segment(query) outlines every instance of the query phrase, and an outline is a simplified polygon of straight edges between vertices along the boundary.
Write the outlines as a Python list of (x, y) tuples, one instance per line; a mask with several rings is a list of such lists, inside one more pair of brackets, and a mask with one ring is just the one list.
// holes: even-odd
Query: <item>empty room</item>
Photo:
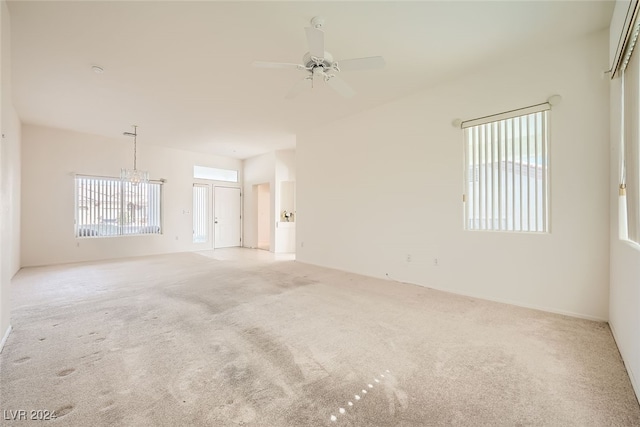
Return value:
[(640, 26), (639, 1), (33, 1), (1, 0), (0, 303), (0, 426), (640, 426), (640, 53), (636, 47)]

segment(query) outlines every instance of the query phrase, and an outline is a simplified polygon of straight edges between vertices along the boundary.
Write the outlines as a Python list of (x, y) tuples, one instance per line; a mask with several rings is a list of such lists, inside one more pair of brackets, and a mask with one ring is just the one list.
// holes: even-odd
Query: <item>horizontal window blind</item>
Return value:
[(76, 203), (75, 234), (77, 238), (132, 235), (161, 234), (161, 194), (162, 184), (157, 182), (135, 184), (115, 178), (77, 175), (75, 179)]
[(545, 108), (544, 110), (466, 127), (464, 131), (465, 149), (465, 180), (466, 184), (464, 201), (465, 213), (465, 229), (472, 230), (533, 232), (548, 232), (548, 158), (547, 113)]

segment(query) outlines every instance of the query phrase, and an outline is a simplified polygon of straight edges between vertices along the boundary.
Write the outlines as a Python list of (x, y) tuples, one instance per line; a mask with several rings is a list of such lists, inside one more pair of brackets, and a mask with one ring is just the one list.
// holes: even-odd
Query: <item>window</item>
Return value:
[(210, 204), (209, 203), (209, 185), (193, 184), (193, 243), (205, 243), (209, 241), (209, 215), (208, 213)]
[(194, 166), (194, 178), (220, 181), (231, 182), (238, 182), (238, 171), (208, 167), (200, 166)]
[(145, 184), (134, 184), (115, 178), (87, 176), (77, 175), (75, 180), (76, 200), (75, 234), (77, 238), (134, 235), (161, 234), (161, 192), (162, 184), (158, 182), (152, 182)]
[(488, 118), (464, 122), (465, 170), (465, 194), (464, 199), (465, 229), (472, 230), (531, 232), (548, 232), (548, 161), (547, 112), (549, 103), (516, 111)]
[(621, 68), (622, 86), (622, 118), (623, 122), (621, 140), (619, 218), (619, 237), (624, 240), (640, 243), (640, 133), (638, 127), (638, 117), (640, 113), (640, 54), (635, 52), (635, 45), (640, 27), (640, 22), (634, 28), (635, 35), (626, 51), (624, 62)]

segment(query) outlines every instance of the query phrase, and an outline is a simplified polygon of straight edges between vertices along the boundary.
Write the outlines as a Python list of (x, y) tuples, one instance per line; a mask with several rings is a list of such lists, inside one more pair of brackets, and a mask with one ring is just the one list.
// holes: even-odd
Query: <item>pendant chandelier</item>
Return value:
[(148, 183), (149, 179), (149, 175), (148, 171), (143, 171), (137, 170), (137, 126), (133, 124), (134, 132), (124, 132), (123, 135), (128, 136), (132, 136), (134, 139), (134, 144), (133, 169), (129, 169), (123, 168), (121, 170), (120, 179), (123, 181), (128, 182), (134, 185), (141, 183)]

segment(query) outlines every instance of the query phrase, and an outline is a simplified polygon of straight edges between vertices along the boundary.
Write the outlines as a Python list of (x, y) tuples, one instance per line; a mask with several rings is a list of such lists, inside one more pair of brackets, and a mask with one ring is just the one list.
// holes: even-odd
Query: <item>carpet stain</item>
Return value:
[(218, 314), (237, 306), (237, 303), (233, 303), (229, 301), (225, 303), (215, 303), (212, 301), (207, 299), (201, 294), (190, 294), (175, 292), (167, 289), (163, 289), (163, 293), (170, 298), (182, 301), (196, 307), (200, 307), (211, 314)]
[(397, 410), (399, 411), (403, 411), (407, 409), (409, 405), (409, 398), (407, 392), (402, 389), (398, 387), (398, 383), (396, 378), (392, 376), (388, 376), (384, 384), (386, 398), (387, 398), (389, 414), (395, 414)]
[(97, 351), (90, 354), (87, 354), (80, 357), (80, 359), (85, 359), (93, 356), (93, 357), (97, 359), (95, 360), (99, 360), (103, 357), (96, 357), (99, 356), (101, 353), (101, 351)]
[(103, 411), (111, 409), (115, 403), (115, 402), (116, 401), (110, 400), (106, 402), (105, 403), (101, 410), (103, 410)]
[(74, 368), (70, 368), (58, 372), (57, 375), (60, 377), (64, 377), (69, 375), (76, 371), (75, 370)]
[(105, 337), (101, 337), (99, 338), (98, 338), (94, 341), (97, 342), (101, 342), (107, 339)]
[(65, 405), (54, 411), (56, 415), (57, 418), (63, 417), (71, 412), (74, 408), (75, 407), (71, 404), (67, 404), (69, 405)]
[(43, 341), (47, 339), (45, 338), (39, 338), (39, 341)]
[(26, 362), (30, 360), (31, 358), (27, 356), (26, 356), (24, 357), (23, 357), (14, 361), (15, 364), (21, 364)]
[(236, 366), (235, 364), (231, 364), (224, 367), (222, 372), (227, 382), (234, 386), (238, 386), (244, 382), (248, 382), (252, 378), (254, 378), (254, 374), (251, 370)]
[(259, 349), (266, 359), (285, 373), (286, 376), (290, 378), (295, 382), (303, 382), (304, 376), (300, 368), (296, 362), (292, 353), (287, 346), (281, 343), (277, 338), (272, 336), (266, 331), (259, 327), (255, 327), (243, 330), (243, 336), (250, 344)]

